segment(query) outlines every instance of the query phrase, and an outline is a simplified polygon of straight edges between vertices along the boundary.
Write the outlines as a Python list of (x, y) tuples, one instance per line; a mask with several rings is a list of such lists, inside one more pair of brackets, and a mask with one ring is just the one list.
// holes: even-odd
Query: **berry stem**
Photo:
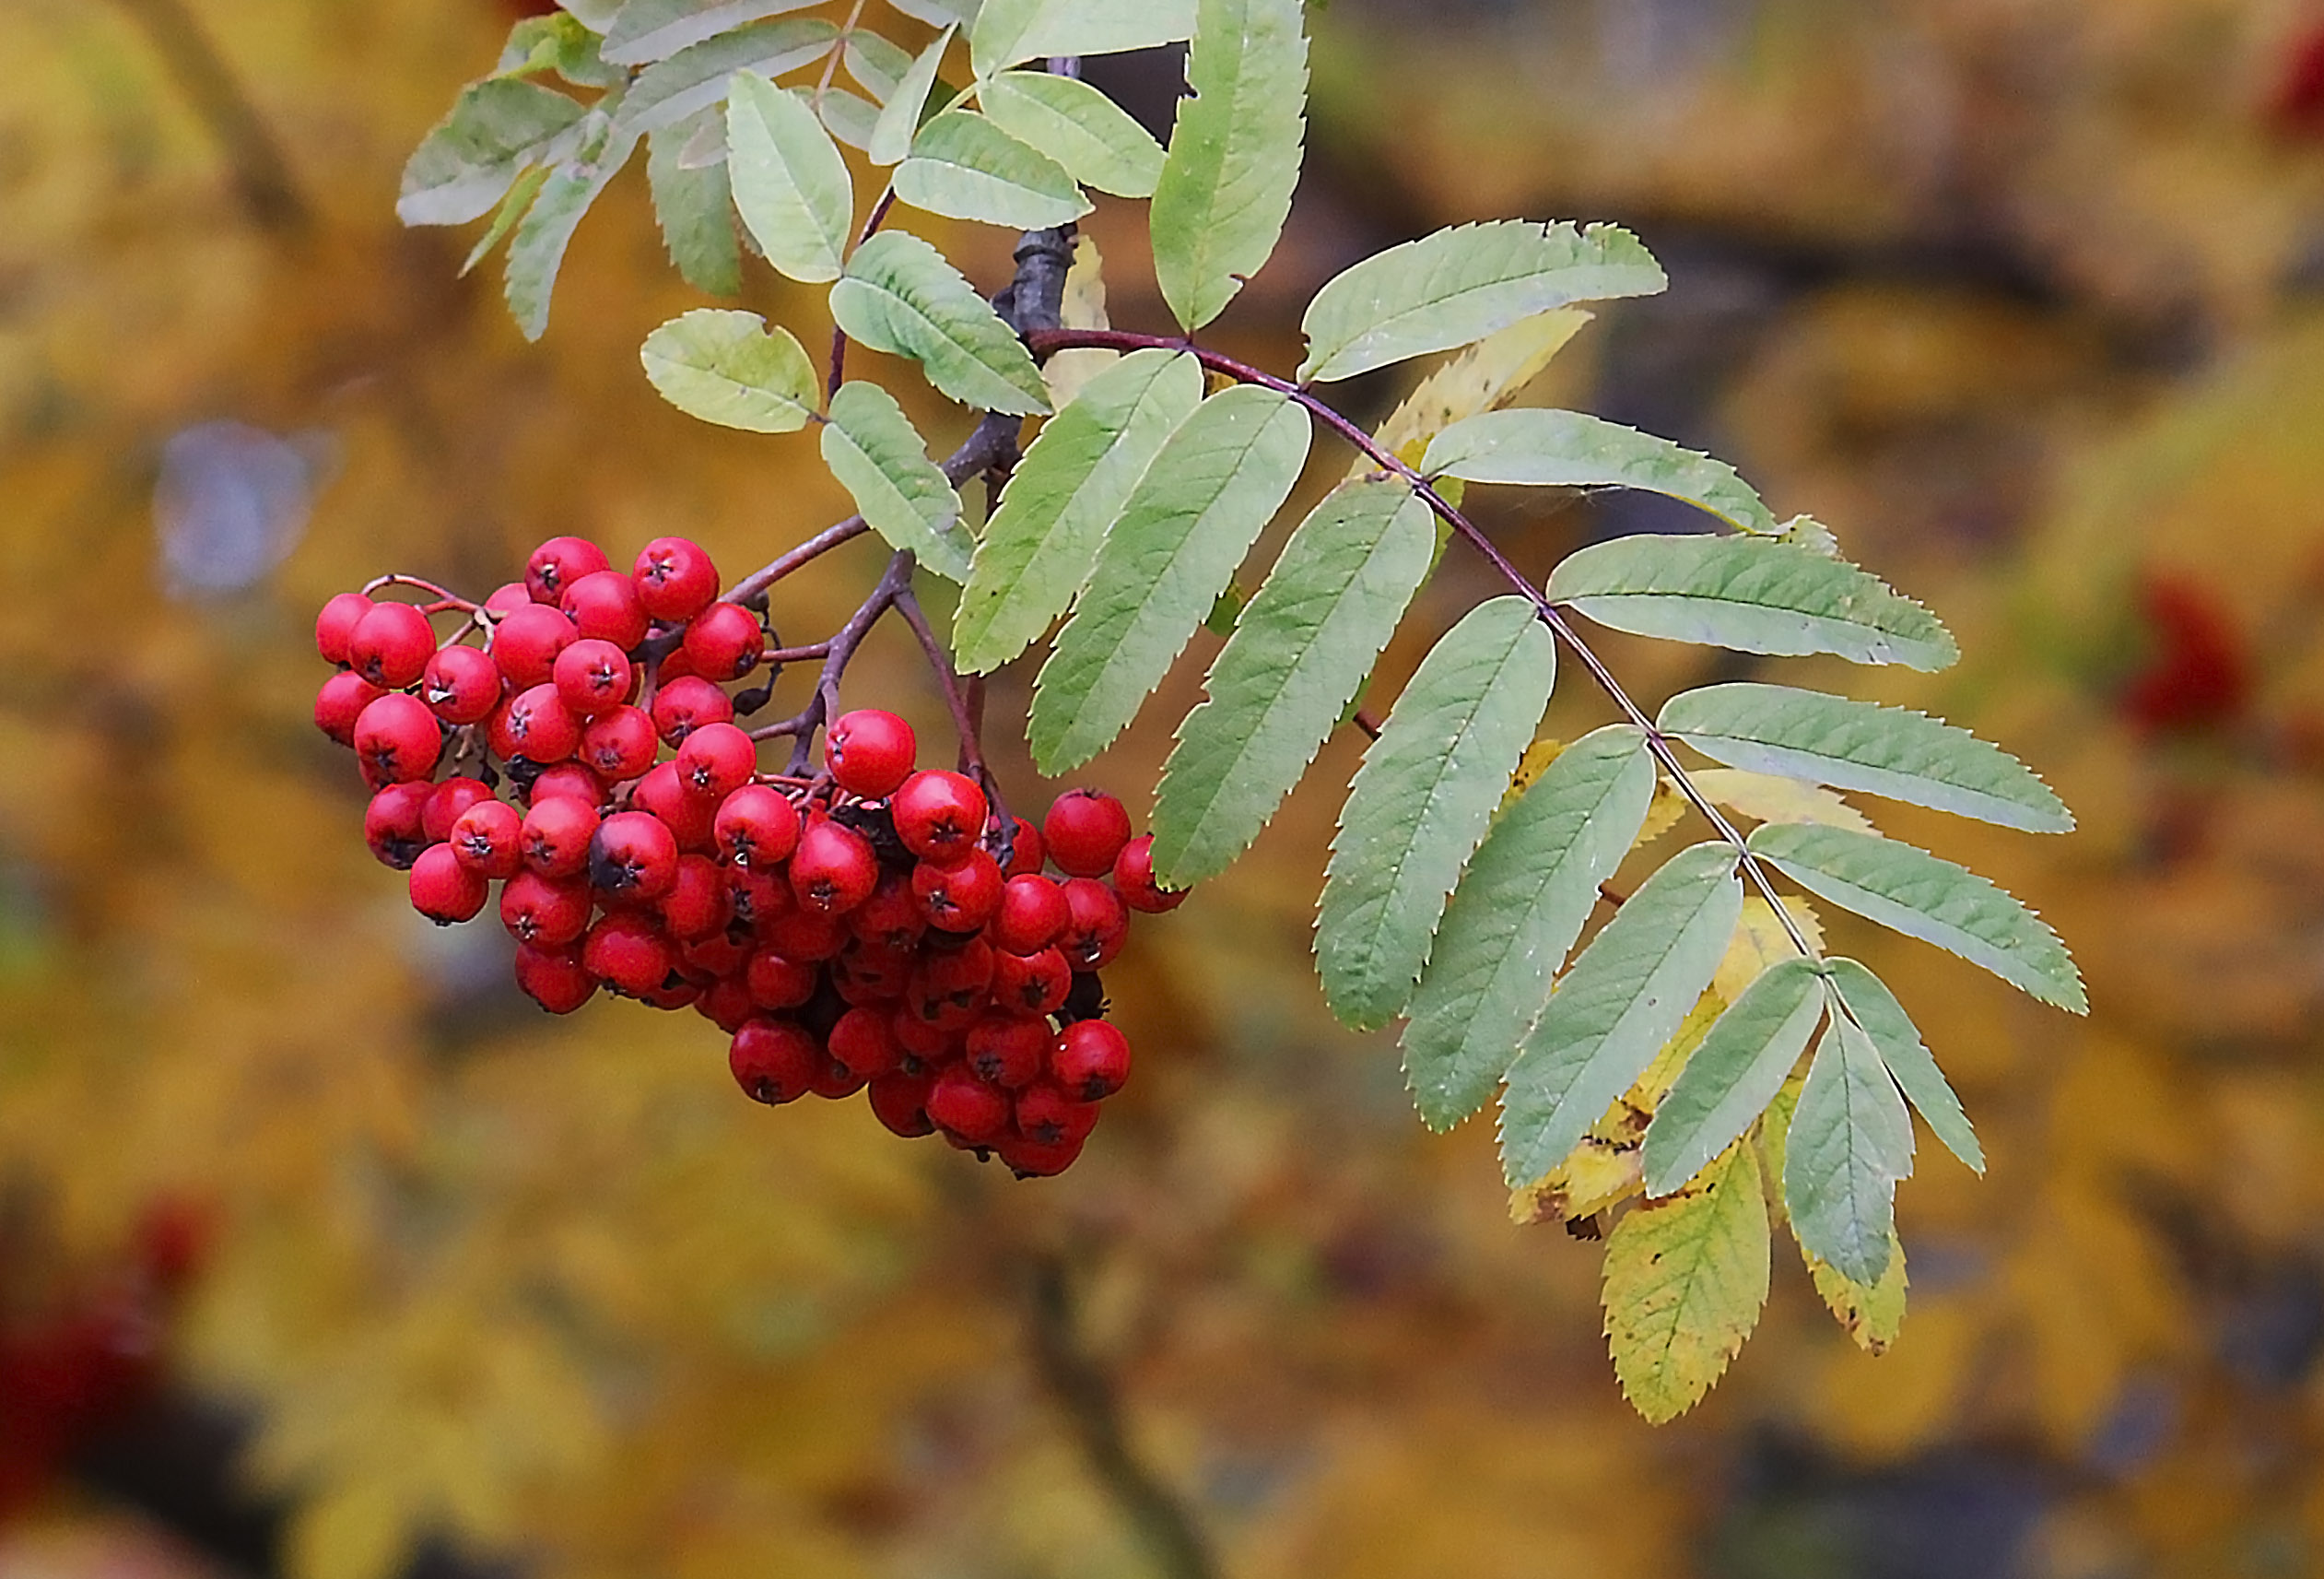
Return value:
[(981, 706), (981, 685), (973, 688), (976, 700), (973, 706), (941, 642), (935, 636), (908, 582), (895, 600), (895, 607), (919, 642), (936, 678), (953, 720), (959, 743), (959, 770), (974, 777), (984, 790), (990, 810), (1000, 829), (1003, 843), (1000, 857), (1004, 864), (1013, 853), (1015, 820), (1006, 805), (1000, 784), (983, 757), (977, 715)]
[(481, 607), (475, 602), (461, 597), (431, 581), (400, 572), (391, 572), (374, 578), (360, 589), (367, 597), (389, 586), (405, 586), (428, 593), (439, 601), (440, 607), (422, 612), (466, 611), (473, 614)]

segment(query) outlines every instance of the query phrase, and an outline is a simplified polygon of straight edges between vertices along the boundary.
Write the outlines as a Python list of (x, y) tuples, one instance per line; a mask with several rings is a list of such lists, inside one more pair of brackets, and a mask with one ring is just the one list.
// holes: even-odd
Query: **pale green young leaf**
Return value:
[(640, 356), (649, 380), (666, 401), (703, 421), (752, 431), (781, 432), (802, 429), (815, 413), (819, 383), (804, 348), (787, 328), (769, 328), (758, 314), (735, 310), (697, 308), (662, 324), (645, 338)]
[(551, 173), (546, 167), (537, 166), (526, 170), (513, 183), (494, 215), (493, 220), (470, 251), (457, 272), (463, 278), (504, 241), (528, 209)]
[(1923, 939), (1985, 968), (2040, 1000), (2079, 1014), (2088, 1011), (2086, 996), (2078, 972), (2061, 940), (2030, 909), (1983, 877), (1904, 843), (1831, 827), (1769, 823), (1754, 831), (1749, 842), (1753, 851), (1811, 892), (1907, 936)]
[(1653, 294), (1666, 288), (1667, 278), (1646, 249), (1628, 232), (1616, 226), (1505, 220), (1455, 227), (1380, 252), (1327, 281), (1311, 300), (1301, 324), (1309, 348), (1297, 374), (1302, 382), (1332, 382), (1420, 355), (1471, 344), (1536, 313), (1580, 301)]
[(880, 112), (877, 105), (846, 89), (835, 86), (825, 88), (815, 100), (817, 114), (832, 136), (839, 142), (860, 151), (867, 151)]
[(1048, 154), (1077, 182), (1116, 195), (1139, 199), (1153, 194), (1164, 158), (1162, 147), (1104, 93), (1080, 79), (1031, 71), (1010, 71), (980, 85), (981, 108), (996, 125)]
[(559, 8), (571, 16), (587, 29), (601, 35), (608, 30), (626, 0), (557, 0)]
[(1645, 1136), (1642, 1161), (1647, 1192), (1657, 1196), (1676, 1189), (1739, 1137), (1766, 1107), (1799, 1060), (1825, 1009), (1825, 985), (1813, 960), (1795, 958), (1782, 960), (1759, 974), (1712, 1025), (1658, 1107)]
[(1787, 1132), (1783, 1167), (1783, 1193), (1795, 1232), (1804, 1251), (1858, 1284), (1877, 1285), (1885, 1272), (1894, 1243), (1893, 1199), (1896, 1184), (1910, 1172), (1913, 1149), (1909, 1117), (1903, 1098), (1865, 1033), (1843, 1014), (1833, 1014), (1815, 1053)]
[(1548, 595), (1597, 622), (1627, 632), (1780, 655), (1830, 653), (1861, 663), (1900, 663), (1924, 671), (1946, 667), (1959, 656), (1954, 639), (1925, 607), (1897, 594), (1866, 571), (1812, 551), (1750, 536), (1640, 534), (1587, 547), (1566, 558), (1549, 578)]
[(770, 80), (824, 56), (839, 35), (836, 26), (821, 18), (789, 18), (749, 25), (688, 47), (642, 71), (633, 82), (622, 105), (618, 130), (635, 135), (670, 124), (723, 100), (736, 73)]
[(2048, 786), (2014, 758), (1966, 731), (1916, 712), (1782, 686), (1738, 682), (1698, 689), (1672, 698), (1661, 710), (1658, 726), (1714, 760), (1729, 765), (1876, 795), (2028, 831), (2063, 832), (2073, 828), (2073, 817)]
[(849, 33), (844, 45), (844, 60), (850, 73), (876, 103), (884, 105), (893, 95), (912, 66), (914, 56), (881, 35), (860, 28)]
[(1614, 873), (1642, 824), (1654, 791), (1655, 772), (1641, 732), (1625, 724), (1605, 726), (1567, 746), (1497, 819), (1453, 894), (1409, 1010), (1402, 1043), (1406, 1078), (1422, 1117), (1433, 1129), (1446, 1129), (1483, 1106), (1510, 1066), (1549, 997), (1551, 983), (1599, 899), (1599, 885)]
[(865, 522), (893, 548), (912, 552), (922, 566), (957, 583), (967, 578), (972, 540), (959, 524), (960, 500), (950, 483), (928, 456), (925, 442), (895, 399), (878, 384), (851, 381), (833, 396), (819, 441), (826, 464), (854, 501)]
[(772, 16), (808, 7), (817, 0), (627, 0), (604, 37), (603, 58), (624, 65), (643, 65), (667, 58), (683, 49)]
[(1190, 641), (1260, 534), (1297, 479), (1310, 443), (1310, 421), (1302, 408), (1272, 390), (1240, 384), (1208, 398), (1171, 434), (1106, 533), (1086, 583), (1038, 677), (1027, 735), (1038, 768), (1052, 776), (1086, 760), (1118, 736)]
[(529, 340), (537, 340), (546, 330), (555, 281), (571, 238), (584, 214), (629, 158), (638, 139), (617, 130), (617, 91), (591, 111), (581, 124), (582, 136), (576, 153), (554, 168), (511, 237), (504, 272), (504, 297), (520, 331)]
[(1174, 316), (1190, 333), (1215, 317), (1270, 257), (1287, 217), (1301, 162), (1308, 69), (1301, 0), (1200, 0), (1187, 68), (1193, 97), (1182, 99), (1148, 214), (1157, 284)]
[(1120, 359), (1095, 377), (1043, 427), (1016, 466), (979, 542), (954, 624), (957, 660), (967, 673), (988, 673), (1023, 653), (1066, 609), (1088, 575), (1100, 541), (1169, 435), (1195, 410), (1203, 395), (1203, 372), (1193, 356), (1163, 349), (1142, 349)]
[(561, 12), (521, 19), (512, 29), (494, 70), (494, 76), (517, 76), (553, 69), (573, 85), (601, 88), (617, 86), (628, 73), (602, 58), (600, 38), (573, 16)]
[(1670, 442), (1582, 413), (1542, 408), (1522, 408), (1481, 414), (1450, 427), (1431, 441), (1420, 469), (1428, 476), (1450, 475), (1473, 482), (1577, 487), (1619, 487), (1657, 492), (1699, 507), (1746, 531), (1771, 535), (1778, 529), (1771, 512), (1730, 465)]
[(867, 151), (871, 162), (882, 167), (897, 164), (909, 155), (945, 54), (957, 30), (957, 24), (945, 25), (940, 32), (908, 66), (892, 93), (886, 98), (870, 137)]
[(740, 289), (740, 250), (735, 234), (725, 160), (692, 167), (684, 163), (684, 152), (696, 136), (715, 126), (716, 112), (707, 110), (649, 136), (648, 181), (657, 220), (671, 259), (688, 284), (711, 294), (732, 296)]
[(856, 250), (828, 296), (832, 315), (848, 336), (870, 348), (919, 360), (933, 386), (971, 408), (1022, 416), (1048, 411), (1045, 384), (1027, 349), (989, 304), (932, 244), (907, 231), (890, 230), (874, 236)]
[(408, 226), (460, 224), (482, 216), (500, 201), (525, 165), (543, 159), (551, 141), (581, 122), (587, 109), (561, 92), (516, 78), (492, 78), (471, 85), (462, 92), (450, 113), (426, 136), (405, 166), (396, 213)]
[(1606, 1244), (1602, 1293), (1610, 1353), (1623, 1393), (1649, 1423), (1663, 1424), (1697, 1404), (1728, 1366), (1755, 1325), (1768, 1292), (1771, 1255), (1768, 1215), (1756, 1152), (1746, 1145), (1730, 1149), (1679, 1195), (1635, 1208), (1621, 1220)]
[(1555, 649), (1549, 633), (1524, 598), (1504, 595), (1476, 607), (1437, 642), (1391, 708), (1379, 736), (1368, 747), (1342, 813), (1319, 906), (1316, 938), (1317, 965), (1328, 1005), (1344, 1022), (1356, 1029), (1377, 1029), (1405, 1009), (1426, 964), (1447, 901), (1485, 834), (1546, 704), (1554, 678)]
[(1733, 846), (1714, 841), (1684, 849), (1641, 884), (1576, 959), (1552, 995), (1507, 1077), (1501, 1102), (1500, 1137), (1505, 1180), (1513, 1187), (1533, 1183), (1557, 1166), (1671, 1040), (1713, 977), (1741, 914), (1743, 897)]
[(1957, 1097), (1904, 1008), (1888, 987), (1866, 967), (1852, 960), (1837, 958), (1829, 962), (1829, 983), (1844, 1009), (1866, 1033), (1894, 1079), (1943, 1145), (1971, 1170), (1981, 1174), (1985, 1171), (1981, 1147)]
[(987, 117), (968, 110), (949, 109), (930, 119), (913, 139), (910, 154), (896, 169), (892, 182), (898, 200), (925, 211), (1020, 230), (1037, 230), (1066, 224), (1092, 206), (1064, 169), (1046, 154), (1004, 131)]
[(980, 0), (886, 0), (891, 8), (932, 27), (957, 29), (973, 24), (980, 11)]
[(1196, 29), (1195, 0), (989, 0), (978, 10), (970, 34), (971, 61), (979, 78), (988, 79), (1004, 68), (1035, 57), (1108, 53), (1164, 45), (1187, 39)]
[(1247, 848), (1311, 763), (1385, 646), (1428, 568), (1436, 539), (1430, 509), (1399, 478), (1345, 483), (1319, 504), (1294, 532), (1274, 569), (1239, 614), (1208, 675), (1207, 699), (1187, 714), (1159, 783), (1152, 819), (1154, 866), (1162, 880), (1180, 889), (1224, 870)]
[(735, 207), (769, 264), (786, 277), (810, 284), (839, 278), (853, 229), (853, 187), (842, 156), (803, 94), (778, 88), (760, 77), (736, 74), (726, 105), (727, 165)]

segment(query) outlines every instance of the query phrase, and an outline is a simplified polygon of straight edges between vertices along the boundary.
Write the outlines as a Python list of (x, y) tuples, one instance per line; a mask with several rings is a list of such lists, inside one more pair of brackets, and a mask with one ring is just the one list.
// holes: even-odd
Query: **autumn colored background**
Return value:
[[(1434, 1139), (1410, 1114), (1391, 1040), (1335, 1030), (1307, 966), (1308, 916), (1355, 742), (1339, 739), (1251, 858), (1138, 937), (1107, 981), (1141, 1052), (1137, 1080), (1070, 1176), (1021, 1185), (938, 1147), (896, 1143), (859, 1103), (765, 1111), (737, 1097), (707, 1023), (604, 1000), (551, 1021), (513, 992), (496, 928), (429, 929), (361, 846), (356, 775), (309, 722), (314, 607), (388, 567), (488, 590), (543, 536), (695, 535), (737, 572), (847, 510), (804, 442), (707, 429), (661, 404), (638, 370), (640, 338), (687, 305), (630, 172), (580, 232), (544, 342), (523, 344), (458, 235), (396, 228), (399, 165), (511, 21), (499, 0), (0, 0), (0, 1575), (1027, 1576), (1973, 1576), (2298, 1575), (2324, 1561), (2324, 13), (2290, 0), (1337, 0), (1317, 14), (1311, 159), (1285, 245), (1216, 329), (1224, 348), (1287, 369), (1307, 294), (1376, 248), (1471, 217), (1610, 218), (1635, 228), (1670, 268), (1668, 295), (1602, 312), (1533, 393), (1711, 449), (1954, 624), (1969, 658), (1943, 678), (1822, 673), (1817, 681), (1943, 712), (2025, 756), (2077, 807), (2083, 831), (2056, 841), (1882, 810), (1883, 825), (1992, 873), (2054, 921), (2084, 962), (2095, 1014), (2071, 1022), (1944, 956), (1825, 918), (1896, 986), (1955, 1078), (1992, 1161), (1980, 1182), (1928, 1143), (1898, 1201), (1913, 1289), (1900, 1340), (1875, 1358), (1832, 1322), (1782, 1237), (1759, 1333), (1700, 1409), (1653, 1430), (1622, 1402), (1599, 1337), (1598, 1246), (1553, 1224), (1513, 1227), (1485, 1122)], [(1526, 566), (1661, 518), (1646, 503), (1476, 494), (1481, 518)], [(1160, 324), (1134, 210), (1093, 215), (1117, 325)], [(942, 711), (909, 643), (883, 631), (848, 684), (941, 735)], [(863, 547), (783, 585), (776, 614), (812, 635), (857, 601), (878, 560)], [(1140, 807), (1200, 667), (1091, 772)], [(1611, 658), (1649, 698), (1746, 669), (1703, 651), (1610, 640)], [(1383, 667), (1382, 693), (1485, 583), (1456, 555)], [(1165, 130), (1172, 62), (1094, 61), (1091, 76)], [(821, 303), (757, 269), (745, 301), (817, 337)], [(987, 289), (1004, 278), (1008, 236), (945, 234)], [(1384, 373), (1347, 395), (1376, 418), (1404, 387)], [(961, 424), (931, 399), (914, 409), (942, 452)], [(1596, 723), (1587, 698), (1560, 694), (1552, 734)], [(1015, 748), (1001, 763), (1027, 803), (1046, 798)]]

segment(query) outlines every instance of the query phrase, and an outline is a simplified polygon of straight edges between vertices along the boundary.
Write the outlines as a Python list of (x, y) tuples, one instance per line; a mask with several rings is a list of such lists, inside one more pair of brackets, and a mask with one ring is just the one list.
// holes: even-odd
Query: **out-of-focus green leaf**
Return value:
[(628, 65), (642, 65), (669, 57), (681, 50), (769, 17), (804, 8), (817, 0), (628, 0), (604, 35), (603, 53), (606, 60)]
[(524, 165), (543, 159), (551, 141), (581, 121), (587, 108), (562, 93), (519, 78), (490, 78), (464, 88), (447, 117), (431, 129), (405, 164), (397, 207), (398, 218), (407, 226), (462, 224), (488, 212), (509, 189)]
[(584, 214), (628, 160), (636, 145), (636, 136), (618, 131), (618, 94), (612, 94), (583, 119), (581, 142), (574, 156), (554, 167), (511, 238), (504, 276), (504, 294), (510, 310), (525, 339), (537, 340), (546, 328), (555, 281), (573, 233)]
[(731, 81), (739, 73), (770, 80), (824, 56), (839, 35), (835, 25), (820, 18), (788, 18), (746, 26), (687, 48), (642, 71), (633, 82), (622, 105), (618, 131), (635, 135), (675, 123), (724, 100)]

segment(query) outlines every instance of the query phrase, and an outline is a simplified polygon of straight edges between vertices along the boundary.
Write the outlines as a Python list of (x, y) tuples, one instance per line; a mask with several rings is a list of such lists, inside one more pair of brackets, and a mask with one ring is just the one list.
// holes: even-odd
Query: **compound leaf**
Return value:
[(804, 8), (816, 0), (628, 0), (605, 33), (601, 50), (603, 59), (620, 65), (641, 65), (664, 59), (681, 50), (774, 15)]
[(957, 30), (957, 23), (945, 25), (938, 36), (913, 59), (885, 102), (870, 136), (866, 153), (874, 166), (895, 165), (909, 155), (943, 59)]
[(1715, 1022), (1690, 1056), (1656, 1111), (1644, 1139), (1643, 1164), (1647, 1193), (1656, 1196), (1673, 1192), (1739, 1137), (1774, 1098), (1799, 1060), (1824, 1013), (1826, 1000), (1824, 980), (1813, 961), (1796, 956), (1778, 962), (1758, 974)]
[(1038, 678), (1027, 735), (1038, 767), (1051, 775), (1086, 761), (1118, 736), (1196, 631), (1256, 539), (1297, 479), (1310, 442), (1310, 424), (1303, 408), (1271, 390), (1241, 384), (1207, 399), (1168, 437), (1103, 537), (1088, 580)]
[(1317, 506), (1295, 531), (1272, 572), (1245, 607), (1209, 671), (1206, 700), (1188, 713), (1158, 785), (1152, 821), (1156, 872), (1179, 889), (1223, 871), (1254, 839), (1339, 723), (1426, 573), (1436, 540), (1430, 508), (1402, 481), (1383, 478), (1344, 484)]
[(931, 243), (904, 230), (887, 230), (874, 236), (856, 250), (828, 296), (833, 318), (851, 338), (874, 349), (920, 360), (932, 385), (972, 408), (1019, 415), (1047, 412), (1049, 404), (1039, 370), (1023, 344), (988, 303)]
[(1042, 151), (1011, 135), (983, 114), (950, 108), (930, 119), (912, 140), (910, 155), (897, 167), (892, 180), (898, 199), (925, 211), (1021, 230), (1036, 230), (1063, 225), (1092, 207), (1064, 168)]
[(729, 174), (735, 207), (770, 265), (788, 277), (812, 284), (839, 278), (853, 227), (853, 189), (842, 155), (804, 95), (776, 87), (762, 77), (738, 73), (733, 81), (726, 109)]
[(1496, 820), (1451, 898), (1421, 981), (1410, 1002), (1402, 1044), (1406, 1077), (1422, 1117), (1433, 1129), (1446, 1129), (1481, 1108), (1508, 1069), (1548, 998), (1550, 984), (1599, 899), (1599, 885), (1616, 870), (1644, 820), (1656, 776), (1641, 731), (1617, 724), (1603, 727), (1566, 747)]
[(1315, 954), (1326, 1000), (1340, 1019), (1356, 1029), (1375, 1029), (1403, 1011), (1415, 989), (1449, 897), (1483, 837), (1550, 695), (1555, 666), (1553, 641), (1527, 599), (1504, 595), (1478, 606), (1438, 640), (1402, 693), (1356, 775), (1340, 821), (1319, 907)]
[(1642, 1206), (1624, 1216), (1607, 1243), (1602, 1277), (1605, 1332), (1618, 1381), (1631, 1404), (1649, 1423), (1662, 1424), (1697, 1404), (1725, 1370), (1755, 1326), (1768, 1292), (1771, 1256), (1768, 1215), (1757, 1155), (1748, 1145), (1732, 1147), (1680, 1194)]
[(715, 295), (732, 296), (740, 289), (740, 249), (734, 230), (732, 202), (725, 160), (690, 167), (682, 159), (690, 141), (714, 124), (714, 112), (707, 111), (649, 135), (648, 176), (653, 208), (669, 255), (684, 278), (698, 289)]
[(1782, 1190), (1796, 1234), (1804, 1251), (1857, 1284), (1878, 1285), (1894, 1249), (1893, 1196), (1896, 1182), (1911, 1172), (1912, 1137), (1904, 1100), (1866, 1034), (1844, 1014), (1832, 1014), (1802, 1087), (1787, 1132)]
[(617, 131), (634, 135), (673, 124), (723, 100), (736, 73), (770, 80), (824, 55), (839, 35), (835, 25), (820, 18), (792, 18), (752, 24), (689, 46), (640, 72), (629, 88), (619, 112)]
[(1582, 413), (1542, 408), (1525, 408), (1480, 414), (1448, 428), (1431, 442), (1420, 469), (1429, 476), (1450, 475), (1473, 482), (1580, 487), (1622, 487), (1656, 492), (1696, 505), (1748, 532), (1775, 534), (1779, 528), (1768, 508), (1728, 465), (1673, 442)]
[(1837, 958), (1829, 962), (1829, 984), (1845, 1010), (1864, 1031), (1898, 1086), (1945, 1147), (1975, 1172), (1985, 1172), (1981, 1148), (1957, 1097), (1910, 1019), (1886, 984), (1859, 961)]
[(894, 398), (877, 383), (850, 381), (833, 397), (820, 441), (826, 464), (853, 499), (865, 522), (893, 548), (912, 552), (925, 567), (957, 583), (967, 578), (972, 539), (959, 524), (960, 501), (949, 481), (929, 458), (923, 440)]
[(1197, 28), (1195, 0), (991, 0), (977, 10), (970, 36), (971, 61), (979, 78), (989, 78), (1006, 67), (1034, 57), (1106, 53), (1168, 44), (1187, 39)]
[(1830, 653), (1861, 663), (1900, 663), (1924, 671), (1946, 667), (1959, 656), (1954, 639), (1928, 611), (1854, 565), (1803, 548), (1752, 536), (1638, 535), (1587, 547), (1567, 557), (1551, 575), (1548, 595), (1603, 625), (1631, 633), (1724, 646), (1741, 651), (1782, 655)]
[(602, 101), (581, 123), (582, 140), (573, 156), (554, 167), (511, 238), (505, 265), (503, 295), (522, 336), (536, 341), (546, 330), (555, 282), (571, 237), (584, 214), (631, 156), (637, 137), (618, 131), (617, 108)]
[(396, 212), (402, 222), (410, 226), (459, 224), (483, 216), (500, 201), (525, 165), (541, 160), (552, 140), (581, 121), (587, 108), (562, 93), (522, 79), (496, 77), (472, 84), (462, 92), (449, 114), (428, 132), (405, 166)]
[(1140, 199), (1153, 194), (1164, 158), (1164, 150), (1145, 130), (1102, 92), (1080, 79), (1041, 72), (1009, 71), (980, 84), (979, 94), (983, 112), (1002, 129), (1044, 151), (1076, 181), (1115, 195)]

